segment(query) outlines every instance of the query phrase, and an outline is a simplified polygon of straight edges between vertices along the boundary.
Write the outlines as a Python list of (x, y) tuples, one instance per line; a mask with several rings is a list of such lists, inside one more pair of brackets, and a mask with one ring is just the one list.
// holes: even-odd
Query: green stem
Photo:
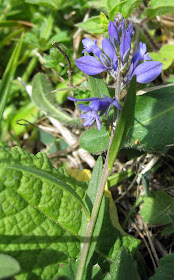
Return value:
[(29, 78), (33, 71), (33, 70), (35, 67), (38, 60), (38, 59), (35, 55), (30, 61), (25, 72), (22, 77), (23, 82), (27, 83)]
[[(93, 233), (94, 228), (97, 218), (101, 203), (108, 175), (109, 175), (108, 164), (109, 154), (111, 145), (114, 137), (116, 124), (116, 120), (115, 118), (114, 122), (108, 149), (105, 162), (101, 179), (98, 191), (95, 202), (93, 208), (91, 217), (88, 223), (82, 249), (78, 268), (76, 278), (76, 280), (82, 280), (86, 266), (86, 262), (90, 245), (91, 240)], [(118, 65), (118, 69), (116, 83), (116, 94), (117, 98), (120, 94), (121, 78), (121, 62), (119, 58)], [(117, 118), (118, 120), (118, 116), (117, 114)]]
[(125, 229), (126, 225), (132, 214), (136, 208), (143, 200), (143, 198), (141, 197), (139, 197), (134, 204), (130, 210), (124, 221), (122, 225), (122, 228)]
[[(103, 195), (104, 189), (108, 175), (108, 163), (109, 149), (107, 155), (103, 170), (102, 177), (100, 183), (99, 188), (93, 208), (91, 218), (88, 224), (87, 223), (87, 228), (86, 232), (82, 249), (81, 253), (80, 260), (77, 273), (76, 280), (82, 280), (85, 268), (87, 258), (89, 249), (90, 243), (92, 236), (95, 224), (100, 207)], [(111, 145), (111, 140), (110, 143)]]

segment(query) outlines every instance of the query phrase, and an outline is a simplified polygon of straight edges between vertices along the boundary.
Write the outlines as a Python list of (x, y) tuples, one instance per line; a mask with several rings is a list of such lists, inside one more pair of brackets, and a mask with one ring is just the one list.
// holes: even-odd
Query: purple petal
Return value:
[(131, 48), (131, 37), (130, 32), (126, 30), (123, 35), (121, 40), (120, 49), (120, 55), (123, 63), (124, 58), (124, 54)]
[(108, 107), (109, 103), (105, 98), (100, 98), (100, 100), (96, 101), (92, 101), (89, 106), (91, 109), (92, 110), (96, 112), (104, 110)]
[(132, 37), (134, 32), (133, 27), (133, 26), (132, 22), (130, 22), (127, 28), (127, 30), (130, 34), (131, 38)]
[(86, 50), (88, 53), (92, 53), (98, 57), (100, 57), (101, 50), (100, 49), (97, 45), (96, 46), (97, 40), (94, 41), (94, 42), (89, 38), (85, 38), (87, 39), (83, 39), (82, 41), (83, 47), (84, 45), (84, 50), (82, 52), (83, 54)]
[(81, 99), (77, 99), (70, 96), (67, 97), (68, 100), (76, 102), (81, 101), (89, 101), (98, 100), (101, 98), (97, 97), (94, 97)]
[(115, 37), (119, 45), (119, 38), (116, 27), (115, 26), (113, 22), (111, 21), (110, 21), (108, 26), (108, 30), (109, 36), (113, 44), (114, 44), (114, 37)]
[(114, 101), (112, 103), (113, 106), (117, 108), (121, 111), (122, 109), (119, 103), (115, 98)]
[(143, 84), (148, 83), (152, 81), (158, 77), (161, 72), (163, 67), (162, 63), (155, 61), (149, 61), (141, 64), (136, 67), (132, 75), (132, 78), (135, 74), (137, 76), (136, 79), (136, 81)]
[(109, 57), (112, 62), (113, 58), (115, 51), (113, 45), (110, 40), (106, 37), (102, 40), (102, 48), (105, 54)]
[(144, 57), (144, 61), (151, 60), (151, 57), (149, 56), (149, 52), (145, 54)]
[(99, 120), (100, 119), (96, 119), (96, 121), (97, 127), (100, 132), (101, 129), (101, 124)]
[(109, 69), (111, 69), (112, 65), (111, 67), (111, 63), (107, 56), (105, 54), (101, 53), (100, 55), (100, 59), (104, 66), (108, 68)]
[(75, 61), (77, 67), (83, 72), (88, 75), (95, 75), (108, 70), (108, 68), (103, 66), (99, 60), (95, 57), (89, 56), (85, 56), (80, 58)]
[(84, 104), (79, 104), (79, 109), (84, 112), (87, 112), (91, 110), (91, 108), (88, 108), (90, 107)]
[(90, 126), (94, 123), (95, 119), (93, 118), (89, 118), (91, 119), (87, 119), (83, 124), (85, 127), (88, 126)]
[(137, 52), (134, 53), (132, 59), (132, 61), (134, 66), (134, 70), (135, 68), (138, 64), (138, 63), (142, 61), (151, 60), (151, 59), (148, 54), (150, 53), (146, 53), (147, 49), (146, 44), (141, 42), (139, 42)]

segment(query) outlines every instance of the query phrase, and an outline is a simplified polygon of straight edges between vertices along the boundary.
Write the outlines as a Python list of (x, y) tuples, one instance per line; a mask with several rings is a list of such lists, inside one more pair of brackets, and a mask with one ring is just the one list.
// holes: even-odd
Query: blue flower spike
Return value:
[[(114, 20), (109, 22), (108, 29), (109, 38), (105, 37), (102, 41), (102, 50), (97, 45), (97, 40), (93, 41), (89, 38), (83, 39), (82, 41), (84, 48), (82, 53), (86, 52), (90, 55), (81, 57), (75, 61), (78, 68), (87, 75), (95, 75), (105, 71), (109, 72), (109, 73), (116, 82), (118, 73), (118, 60), (121, 60), (121, 76), (122, 78), (121, 89), (128, 85), (134, 76), (136, 76), (136, 81), (143, 84), (151, 82), (157, 78), (162, 71), (163, 64), (156, 61), (152, 61), (147, 52), (146, 43), (139, 42), (137, 50), (133, 55), (129, 64), (129, 59), (131, 47), (131, 42), (134, 31), (133, 30), (133, 26), (131, 22), (127, 25), (126, 21), (120, 13), (118, 13)], [(104, 114), (107, 118), (110, 109), (112, 105), (119, 110), (121, 110), (120, 104), (115, 97), (111, 98), (105, 96), (102, 98), (94, 97), (83, 99), (77, 99), (70, 97), (67, 98), (72, 101), (86, 101), (90, 102), (89, 106), (82, 104), (79, 105), (80, 110), (87, 113), (81, 115), (81, 118), (85, 120), (84, 126), (91, 126), (95, 121), (99, 131), (101, 128), (101, 120), (100, 116)]]

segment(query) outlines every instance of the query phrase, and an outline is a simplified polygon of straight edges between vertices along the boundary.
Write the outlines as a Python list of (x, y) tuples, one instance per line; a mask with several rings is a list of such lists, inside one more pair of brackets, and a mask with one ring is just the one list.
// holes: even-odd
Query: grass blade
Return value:
[(0, 86), (0, 126), (2, 120), (3, 114), (8, 98), (12, 83), (16, 70), (18, 63), (20, 53), (22, 44), (22, 37), (23, 37), (22, 35), (14, 50), (11, 56), (7, 66), (3, 75), (2, 80)]

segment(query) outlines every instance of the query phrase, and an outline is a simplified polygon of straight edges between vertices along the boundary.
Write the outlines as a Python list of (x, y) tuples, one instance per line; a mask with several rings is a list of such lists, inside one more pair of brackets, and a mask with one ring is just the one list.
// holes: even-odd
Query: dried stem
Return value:
[(60, 52), (60, 54), (61, 52), (66, 59), (68, 63), (68, 74), (70, 87), (73, 87), (72, 76), (72, 69), (70, 60), (68, 56), (67, 55), (58, 44), (54, 41), (53, 40), (52, 45), (54, 45)]
[(74, 90), (78, 89), (85, 90), (89, 89), (89, 87), (82, 87), (78, 86), (80, 87), (70, 87), (62, 88), (51, 91), (51, 93), (57, 92), (60, 91), (65, 91)]

